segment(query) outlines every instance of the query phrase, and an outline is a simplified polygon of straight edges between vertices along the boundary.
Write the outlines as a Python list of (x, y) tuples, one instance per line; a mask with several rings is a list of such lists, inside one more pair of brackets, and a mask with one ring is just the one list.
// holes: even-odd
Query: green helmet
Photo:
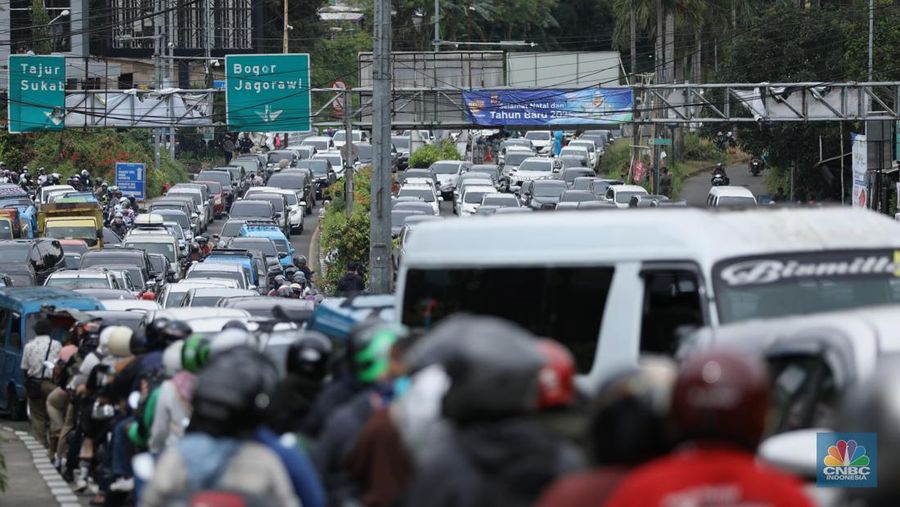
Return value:
[(350, 337), (348, 355), (351, 367), (357, 380), (364, 383), (373, 383), (382, 378), (389, 368), (391, 349), (398, 339), (408, 336), (408, 329), (402, 325), (375, 320), (362, 323)]

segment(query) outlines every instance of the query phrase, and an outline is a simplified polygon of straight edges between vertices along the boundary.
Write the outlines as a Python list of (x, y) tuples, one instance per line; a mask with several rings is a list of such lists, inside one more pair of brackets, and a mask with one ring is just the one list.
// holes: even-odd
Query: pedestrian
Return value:
[(337, 294), (347, 297), (357, 294), (365, 290), (365, 283), (363, 278), (359, 273), (358, 264), (354, 262), (347, 264), (347, 270), (343, 276), (338, 282), (337, 287)]
[(274, 136), (273, 145), (276, 150), (280, 149), (282, 145), (281, 139), (279, 134), (276, 133)]
[(34, 437), (44, 448), (49, 446), (48, 435), (49, 417), (47, 409), (47, 398), (56, 386), (52, 382), (53, 365), (57, 362), (62, 345), (49, 336), (53, 328), (51, 321), (46, 318), (41, 318), (34, 325), (35, 337), (25, 345), (21, 363), (25, 381), (26, 395)]
[(554, 157), (558, 157), (560, 153), (563, 146), (563, 139), (564, 135), (561, 130), (557, 130), (553, 132), (553, 146), (552, 151)]
[(251, 138), (249, 132), (244, 132), (238, 143), (238, 150), (240, 154), (249, 154), (253, 150), (254, 144)]
[(667, 167), (663, 167), (662, 172), (659, 183), (660, 187), (659, 189), (659, 193), (667, 197), (671, 197), (672, 189), (672, 176)]
[(235, 145), (229, 133), (225, 133), (223, 137), (222, 148), (225, 160), (225, 164), (228, 165), (232, 159), (235, 149)]
[(670, 454), (639, 467), (626, 477), (606, 505), (613, 507), (679, 505), (700, 505), (712, 502), (718, 505), (776, 505), (784, 507), (812, 507), (812, 503), (805, 493), (801, 481), (756, 461), (756, 451), (765, 430), (770, 398), (770, 384), (765, 365), (760, 358), (734, 351), (712, 350), (697, 353), (685, 359), (678, 370), (673, 391), (669, 419), (683, 444)]

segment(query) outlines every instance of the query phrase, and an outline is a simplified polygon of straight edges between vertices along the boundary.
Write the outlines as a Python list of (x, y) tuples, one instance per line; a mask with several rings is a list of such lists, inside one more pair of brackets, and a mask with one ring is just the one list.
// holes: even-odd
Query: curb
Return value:
[(32, 455), (32, 462), (38, 472), (42, 477), (46, 485), (58, 503), (60, 507), (80, 507), (80, 502), (68, 483), (63, 479), (46, 456), (46, 449), (33, 438), (28, 432), (22, 431), (17, 431), (9, 427), (0, 425), (0, 429), (12, 434), (21, 441)]
[(321, 269), (319, 255), (319, 239), (321, 227), (320, 222), (314, 230), (310, 240), (309, 250), (307, 255), (309, 263), (311, 269), (317, 273), (321, 273)]

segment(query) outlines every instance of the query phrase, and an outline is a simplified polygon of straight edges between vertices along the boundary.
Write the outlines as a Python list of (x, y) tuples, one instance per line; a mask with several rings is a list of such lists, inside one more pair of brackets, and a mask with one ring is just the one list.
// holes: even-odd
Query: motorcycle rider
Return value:
[(272, 288), (267, 294), (267, 296), (274, 297), (279, 295), (278, 291), (283, 284), (287, 281), (283, 275), (276, 275), (273, 281)]
[(639, 467), (626, 477), (606, 505), (613, 507), (681, 504), (700, 505), (709, 502), (724, 505), (751, 505), (812, 506), (799, 480), (756, 461), (755, 453), (765, 430), (769, 401), (769, 380), (765, 365), (760, 358), (733, 351), (713, 350), (696, 353), (680, 364), (673, 390), (669, 418), (684, 445), (670, 454)]
[(213, 248), (209, 245), (209, 240), (206, 234), (201, 234), (197, 239), (199, 250), (203, 258), (209, 255)]
[(312, 281), (312, 272), (307, 265), (308, 264), (307, 257), (303, 255), (299, 255), (294, 258), (294, 264), (297, 269), (304, 274), (307, 281), (311, 283)]
[(84, 191), (91, 191), (93, 186), (92, 181), (90, 174), (87, 170), (82, 170), (80, 173), (81, 184)]
[(124, 238), (124, 237), (128, 230), (122, 213), (116, 213), (113, 220), (110, 224), (110, 229), (120, 238)]
[(723, 163), (717, 163), (712, 173), (713, 177), (720, 176), (724, 178), (727, 178), (727, 176), (725, 168)]

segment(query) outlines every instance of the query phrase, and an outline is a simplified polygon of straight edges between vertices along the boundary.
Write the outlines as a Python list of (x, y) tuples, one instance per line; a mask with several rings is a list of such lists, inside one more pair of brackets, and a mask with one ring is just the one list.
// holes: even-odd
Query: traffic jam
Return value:
[[(328, 131), (276, 148), (240, 135), (223, 161), (192, 173), (189, 181), (167, 183), (163, 195), (148, 200), (86, 171), (64, 179), (51, 171), (0, 170), (0, 324), (3, 336), (0, 364), (0, 418), (26, 422), (36, 457), (47, 460), (83, 506), (369, 506), (900, 506), (900, 464), (891, 455), (900, 443), (900, 222), (875, 212), (851, 207), (765, 204), (748, 192), (734, 198), (712, 184), (706, 209), (672, 198), (670, 181), (657, 195), (622, 178), (600, 176), (600, 160), (620, 131), (528, 131), (509, 135), (449, 134), (462, 156), (415, 167), (413, 151), (438, 142), (429, 130), (392, 134), (391, 232), (394, 291), (380, 295), (367, 290), (367, 259), (336, 266), (318, 247), (321, 219), (351, 172), (371, 166), (374, 150), (367, 131)], [(343, 273), (334, 286), (321, 280), (325, 269)]]

